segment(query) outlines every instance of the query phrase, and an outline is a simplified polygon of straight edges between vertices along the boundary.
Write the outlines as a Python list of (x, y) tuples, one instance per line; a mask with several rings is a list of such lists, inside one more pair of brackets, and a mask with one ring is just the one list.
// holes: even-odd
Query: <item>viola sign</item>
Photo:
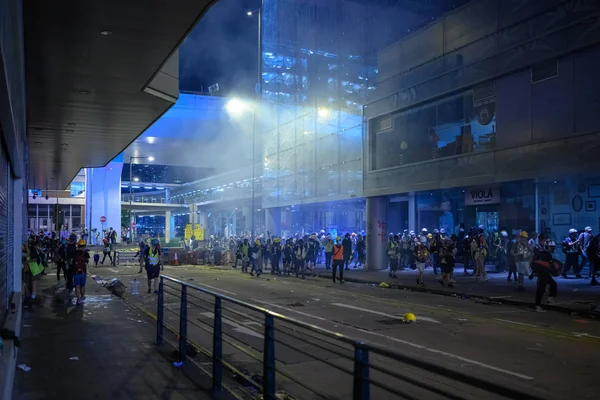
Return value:
[(465, 190), (465, 206), (481, 205), (492, 204), (500, 204), (500, 189), (497, 187), (476, 187), (474, 188), (470, 188)]

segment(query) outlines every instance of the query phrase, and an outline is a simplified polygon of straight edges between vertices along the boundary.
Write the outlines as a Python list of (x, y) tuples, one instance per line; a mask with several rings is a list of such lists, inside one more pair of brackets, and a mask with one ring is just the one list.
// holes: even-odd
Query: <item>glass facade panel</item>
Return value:
[(494, 149), (496, 145), (496, 132), (495, 103), (492, 101), (482, 105), (474, 106), (472, 90), (467, 92), (449, 97), (417, 107), (383, 116), (372, 120), (370, 125), (371, 147), (371, 169), (377, 170), (441, 158)]

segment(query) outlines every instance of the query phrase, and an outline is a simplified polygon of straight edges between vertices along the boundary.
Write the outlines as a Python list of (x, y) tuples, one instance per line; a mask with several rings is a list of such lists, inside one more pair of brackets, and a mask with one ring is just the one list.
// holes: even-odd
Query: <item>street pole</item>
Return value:
[(132, 164), (133, 158), (130, 154), (129, 162), (130, 166), (129, 171), (129, 195), (130, 193), (129, 202), (130, 207), (129, 212), (129, 216), (130, 222), (129, 227), (131, 234), (131, 239), (133, 243), (134, 237), (134, 233), (132, 228), (133, 224), (132, 217)]
[(251, 226), (251, 237), (253, 243), (255, 239), (255, 217), (256, 209), (255, 204), (256, 158), (256, 138), (257, 122), (256, 111), (258, 106), (259, 108), (262, 95), (262, 38), (261, 34), (262, 26), (262, 20), (263, 0), (261, 0), (261, 4), (257, 12), (257, 30), (258, 34), (257, 41), (257, 84), (256, 88), (257, 100), (256, 105), (252, 108), (253, 118), (253, 130), (252, 141), (253, 145), (252, 162), (252, 203)]

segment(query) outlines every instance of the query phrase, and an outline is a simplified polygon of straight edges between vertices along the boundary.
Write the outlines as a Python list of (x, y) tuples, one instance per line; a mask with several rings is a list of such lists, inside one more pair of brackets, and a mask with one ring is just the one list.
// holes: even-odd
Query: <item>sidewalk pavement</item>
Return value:
[(86, 302), (83, 306), (67, 306), (66, 301), (66, 292), (56, 285), (56, 276), (50, 273), (39, 281), (39, 301), (24, 305), (21, 345), (17, 360), (19, 367), (16, 372), (13, 396), (17, 400), (82, 398), (90, 399), (209, 399), (210, 378), (192, 381), (183, 370), (174, 367), (166, 349), (155, 347), (155, 325), (139, 315), (92, 280), (88, 280)]
[[(379, 285), (382, 281), (394, 288), (444, 295), (478, 299), (485, 302), (523, 306), (534, 306), (535, 298), (536, 280), (530, 280), (525, 277), (525, 291), (518, 291), (516, 283), (507, 281), (508, 272), (500, 273), (488, 272), (488, 282), (476, 282), (473, 276), (464, 276), (462, 264), (456, 264), (454, 278), (456, 282), (453, 288), (444, 288), (436, 278), (431, 268), (426, 269), (424, 273), (425, 287), (417, 286), (416, 281), (416, 271), (411, 269), (399, 270), (396, 278), (390, 278), (388, 269), (377, 271), (350, 268), (344, 271), (344, 280), (350, 282)], [(558, 291), (557, 304), (543, 306), (548, 309), (578, 314), (596, 318), (600, 318), (600, 286), (590, 286), (590, 279), (567, 279), (557, 276)], [(331, 279), (331, 271), (325, 269), (325, 265), (317, 265), (316, 272), (319, 277)], [(488, 269), (493, 266), (487, 265)]]

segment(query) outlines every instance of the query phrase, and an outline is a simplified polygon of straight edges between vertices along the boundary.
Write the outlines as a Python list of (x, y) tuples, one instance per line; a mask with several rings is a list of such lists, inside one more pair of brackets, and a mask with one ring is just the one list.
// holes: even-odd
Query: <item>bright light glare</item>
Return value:
[(150, 156), (149, 155), (148, 159), (151, 163), (152, 162), (156, 159), (154, 157)]
[(146, 139), (149, 144), (153, 144), (155, 143), (155, 139), (157, 138), (153, 137), (147, 137)]
[(134, 180), (133, 178), (134, 182), (139, 182), (139, 178), (135, 177), (134, 176)]
[(253, 12), (252, 11), (248, 11), (247, 14), (248, 16), (252, 16), (253, 14)]
[(330, 113), (330, 112), (328, 109), (324, 108), (319, 108), (317, 113), (320, 118), (325, 118), (329, 117)]
[(225, 105), (226, 110), (230, 115), (235, 116), (239, 116), (248, 111), (252, 108), (250, 106), (248, 103), (236, 98), (233, 98), (227, 102), (226, 107)]

